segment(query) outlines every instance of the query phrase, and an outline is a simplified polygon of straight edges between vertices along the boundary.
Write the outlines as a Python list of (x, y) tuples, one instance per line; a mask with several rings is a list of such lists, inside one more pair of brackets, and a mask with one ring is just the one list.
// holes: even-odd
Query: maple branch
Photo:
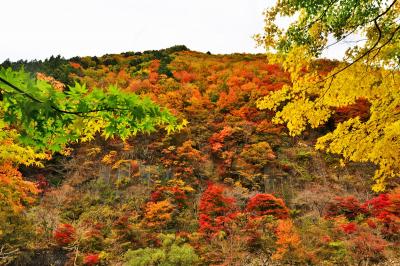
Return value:
[(318, 100), (314, 102), (314, 107), (316, 104), (316, 103), (320, 101), (326, 94), (330, 89), (333, 81), (335, 77), (336, 76), (332, 76), (327, 89), (326, 89), (320, 97), (318, 97)]
[(26, 95), (28, 98), (36, 102), (44, 104), (43, 103), (43, 102), (38, 99), (37, 99), (21, 89), (14, 85), (9, 82), (1, 77), (0, 76), (0, 81), (7, 85), (13, 89), (21, 93), (22, 94)]
[[(97, 109), (86, 111), (71, 111), (63, 110), (59, 108), (53, 104), (49, 106), (55, 111), (60, 113), (76, 115), (81, 117), (85, 114), (100, 112), (105, 111), (117, 111), (115, 110), (122, 111), (128, 111), (131, 109), (114, 107), (113, 108), (109, 107), (105, 108)], [(1, 77), (0, 76), (0, 81), (7, 85), (18, 92), (24, 95), (33, 101), (42, 104), (44, 104), (44, 102), (38, 99), (11, 83)], [(0, 96), (2, 96), (2, 94), (0, 91)]]
[[(353, 26), (353, 29), (343, 36), (334, 42), (322, 48), (322, 50), (325, 50), (337, 44), (345, 39), (355, 32), (359, 27), (365, 25), (369, 23), (374, 23), (376, 27), (376, 25), (378, 20), (379, 19), (389, 12), (393, 7), (394, 5), (398, 0), (394, 0), (388, 7), (385, 11), (379, 14), (373, 19), (364, 23), (360, 23), (360, 24)], [(317, 21), (312, 22), (312, 24), (321, 19), (321, 17), (316, 20)], [(323, 14), (327, 13), (326, 12), (326, 10), (324, 10)], [(332, 5), (332, 1), (329, 6), (327, 7), (329, 7)], [(355, 42), (363, 41), (364, 40), (359, 40)], [(378, 30), (381, 32), (378, 25)]]
[[(355, 28), (351, 31), (342, 37), (343, 38), (338, 39), (334, 42), (328, 45), (327, 44), (324, 48), (323, 47), (321, 51), (325, 50), (335, 45), (344, 40), (352, 34), (357, 30), (357, 27)], [(362, 41), (363, 40), (360, 40), (356, 42)]]
[(394, 30), (389, 38), (382, 44), (378, 47), (377, 47), (382, 38), (382, 32), (377, 21), (378, 19), (377, 17), (374, 21), (375, 28), (377, 29), (378, 33), (378, 37), (376, 41), (372, 47), (368, 49), (368, 50), (355, 60), (341, 69), (319, 81), (317, 82), (319, 83), (324, 82), (330, 79), (331, 79), (328, 87), (319, 98), (320, 99), (324, 97), (326, 93), (330, 90), (333, 80), (336, 76), (337, 75), (353, 65), (357, 62), (359, 61), (366, 56), (369, 56), (372, 52), (376, 50), (376, 52), (372, 59), (374, 59), (381, 50), (382, 48), (388, 44), (389, 44), (396, 34), (400, 29), (400, 25)]
[[(378, 16), (373, 19), (376, 20), (385, 15), (394, 5), (397, 1), (398, 0), (394, 0), (383, 13), (379, 14)], [(372, 22), (374, 21), (369, 21)]]
[(391, 41), (397, 32), (400, 28), (400, 25), (396, 28), (389, 39), (379, 47), (377, 49), (377, 47), (379, 43), (382, 38), (382, 32), (377, 22), (377, 20), (374, 20), (374, 22), (375, 26), (378, 31), (378, 37), (375, 43), (371, 47), (355, 60), (341, 69), (332, 74), (325, 78), (319, 81), (318, 83), (323, 82), (334, 76), (335, 76), (340, 73), (347, 69), (368, 55), (376, 49), (379, 51)]

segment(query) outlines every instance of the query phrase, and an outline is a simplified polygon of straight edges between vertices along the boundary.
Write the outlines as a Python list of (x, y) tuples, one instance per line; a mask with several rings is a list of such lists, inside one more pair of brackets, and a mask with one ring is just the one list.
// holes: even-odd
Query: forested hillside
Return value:
[[(358, 97), (352, 102), (329, 107), (329, 116), (323, 116), (324, 123), (302, 124), (301, 135), (293, 134), (295, 123), (290, 124), (283, 118), (278, 122), (275, 115), (284, 108), (268, 106), (269, 96), (283, 93), (296, 84), (292, 73), (317, 73), (321, 77), (327, 76), (341, 62), (325, 60), (313, 60), (307, 68), (291, 69), (278, 56), (245, 54), (216, 55), (191, 51), (184, 46), (176, 46), (164, 50), (104, 55), (100, 57), (51, 58), (44, 61), (3, 62), (0, 76), (26, 93), (22, 93), (1, 82), (0, 139), (0, 264), (23, 265), (398, 265), (400, 250), (400, 191), (396, 175), (386, 180), (384, 190), (371, 190), (380, 162), (368, 160), (344, 160), (340, 153), (316, 150), (314, 146), (352, 118), (367, 122), (373, 112), (369, 98)], [(287, 97), (276, 102), (288, 102), (294, 99)], [(54, 117), (47, 109), (57, 113)]]

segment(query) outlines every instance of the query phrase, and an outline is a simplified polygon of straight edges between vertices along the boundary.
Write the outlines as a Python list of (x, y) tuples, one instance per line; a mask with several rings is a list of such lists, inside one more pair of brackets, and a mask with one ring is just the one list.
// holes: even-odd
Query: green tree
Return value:
[(0, 103), (0, 126), (12, 130), (16, 129), (19, 135), (14, 134), (18, 142), (37, 151), (43, 151), (60, 152), (69, 142), (85, 141), (92, 140), (97, 132), (106, 138), (117, 136), (123, 139), (130, 137), (140, 132), (154, 132), (158, 126), (164, 127), (169, 132), (174, 131), (178, 125), (176, 119), (168, 110), (157, 105), (148, 98), (142, 98), (132, 93), (124, 92), (112, 85), (106, 91), (95, 88), (90, 90), (85, 86), (77, 83), (73, 86), (69, 86), (67, 90), (56, 89), (46, 80), (34, 78), (22, 69), (14, 72), (11, 68), (6, 69), (0, 68), (0, 84), (2, 99)]
[(198, 265), (199, 261), (199, 258), (192, 247), (188, 244), (182, 243), (184, 242), (181, 238), (171, 234), (165, 235), (161, 234), (160, 239), (162, 240), (162, 244), (160, 248), (149, 248), (134, 250), (135, 251), (130, 250), (125, 254), (126, 266), (150, 266), (157, 265), (161, 266), (186, 265)]

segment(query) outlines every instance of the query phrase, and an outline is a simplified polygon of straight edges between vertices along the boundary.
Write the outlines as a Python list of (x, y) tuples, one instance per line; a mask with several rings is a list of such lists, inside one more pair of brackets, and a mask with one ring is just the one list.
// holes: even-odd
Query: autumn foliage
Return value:
[[(355, 197), (337, 197), (327, 208), (327, 217), (337, 217), (342, 215), (351, 221), (358, 219), (366, 223), (371, 228), (380, 230), (381, 234), (388, 238), (394, 237), (398, 237), (400, 233), (400, 225), (399, 200), (400, 194), (398, 188), (390, 193), (381, 194), (369, 200), (364, 203), (360, 203)], [(357, 231), (358, 226), (356, 222), (352, 222), (341, 225), (341, 228), (344, 232), (349, 234)]]
[(380, 194), (380, 195), (365, 202), (364, 206), (368, 209), (371, 215), (376, 218), (377, 222), (382, 224), (382, 233), (387, 236), (400, 236), (400, 189), (396, 189), (391, 193)]
[(285, 256), (290, 255), (287, 253), (299, 254), (300, 244), (301, 242), (300, 237), (294, 230), (293, 222), (289, 220), (280, 220), (276, 229), (276, 234), (277, 238), (276, 245), (277, 243), (277, 248), (276, 252), (272, 255), (272, 259), (277, 260), (282, 260)]
[(100, 261), (99, 254), (98, 254), (90, 253), (92, 254), (88, 254), (84, 257), (83, 262), (83, 264), (89, 266), (97, 265)]
[(55, 230), (53, 234), (54, 238), (59, 245), (61, 246), (65, 246), (75, 241), (76, 237), (76, 231), (74, 227), (70, 224), (60, 224)]
[(354, 220), (357, 216), (358, 215), (367, 213), (367, 209), (354, 197), (352, 196), (348, 196), (350, 197), (337, 197), (331, 202), (327, 208), (327, 216), (330, 217), (334, 216), (343, 215), (350, 220)]
[(200, 199), (199, 210), (200, 211), (199, 218), (199, 223), (200, 231), (207, 234), (214, 234), (224, 230), (229, 222), (234, 219), (237, 214), (237, 208), (235, 205), (235, 199), (224, 195), (224, 187), (216, 184), (210, 183), (207, 188), (202, 195)]
[[(338, 157), (321, 153), (313, 149), (316, 139), (324, 132), (349, 119), (369, 119), (370, 101), (359, 98), (352, 104), (329, 109), (336, 112), (328, 126), (305, 130), (304, 136), (292, 138), (285, 123), (273, 123), (273, 118), (277, 110), (259, 110), (256, 105), (260, 98), (283, 90), (292, 84), (290, 73), (266, 55), (208, 55), (176, 47), (171, 49), (95, 57), (74, 58), (67, 62), (70, 78), (86, 84), (88, 94), (95, 88), (106, 92), (110, 85), (118, 84), (123, 93), (136, 93), (138, 98), (150, 99), (170, 112), (181, 122), (174, 131), (155, 127), (151, 134), (140, 132), (127, 138), (117, 137), (106, 139), (99, 137), (100, 119), (86, 125), (84, 117), (77, 119), (76, 125), (93, 133), (83, 142), (74, 143), (40, 168), (22, 166), (29, 159), (29, 165), (51, 156), (45, 153), (37, 157), (31, 155), (35, 150), (20, 149), (17, 139), (3, 138), (0, 131), (0, 146), (8, 148), (0, 156), (0, 183), (1, 211), (0, 240), (23, 250), (48, 250), (57, 254), (61, 249), (68, 265), (178, 265), (361, 265), (386, 262), (397, 254), (400, 229), (400, 191), (395, 189), (371, 196), (365, 177), (372, 173), (368, 166), (350, 165), (340, 168)], [(325, 75), (336, 65), (327, 60), (315, 62), (320, 75)], [(118, 122), (115, 127), (123, 132), (125, 127)], [(18, 160), (10, 163), (3, 158)], [(141, 127), (150, 126), (144, 121)], [(51, 81), (46, 75), (41, 78)]]
[(0, 186), (1, 210), (6, 209), (15, 212), (21, 212), (25, 206), (31, 204), (35, 201), (34, 197), (39, 191), (33, 182), (27, 181), (22, 178), (22, 174), (10, 163), (7, 162), (0, 165)]
[(289, 210), (285, 205), (282, 199), (277, 198), (272, 195), (268, 194), (258, 194), (253, 197), (248, 202), (245, 210), (250, 213), (254, 217), (259, 217), (269, 215), (273, 216), (278, 219), (287, 219), (289, 216)]

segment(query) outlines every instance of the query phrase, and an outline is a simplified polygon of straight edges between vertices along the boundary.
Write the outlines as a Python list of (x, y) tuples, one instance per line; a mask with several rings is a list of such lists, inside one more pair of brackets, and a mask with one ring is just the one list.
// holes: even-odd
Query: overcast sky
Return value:
[[(262, 48), (256, 48), (252, 35), (262, 32), (263, 26), (263, 10), (273, 4), (276, 0), (119, 0), (9, 0), (1, 2), (1, 15), (2, 25), (0, 44), (0, 63), (8, 58), (12, 60), (25, 59), (42, 59), (59, 54), (67, 58), (74, 56), (98, 55), (128, 51), (139, 51), (165, 48), (179, 44), (185, 44), (189, 49), (203, 52), (222, 53), (244, 52), (249, 53), (265, 52)], [(328, 57), (339, 57), (340, 46), (327, 52)]]

